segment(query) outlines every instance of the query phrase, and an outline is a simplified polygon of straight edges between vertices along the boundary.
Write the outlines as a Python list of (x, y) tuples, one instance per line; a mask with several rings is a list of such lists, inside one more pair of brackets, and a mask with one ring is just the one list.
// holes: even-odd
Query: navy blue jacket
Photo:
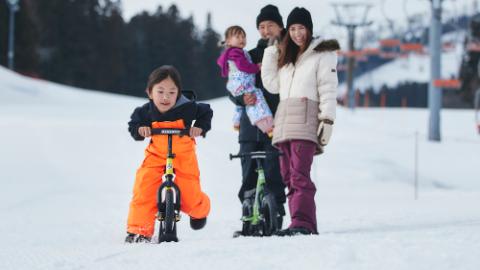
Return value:
[(213, 112), (208, 104), (198, 103), (189, 99), (182, 95), (176, 103), (173, 108), (164, 113), (162, 113), (157, 109), (152, 100), (140, 107), (137, 107), (131, 115), (131, 119), (128, 123), (128, 129), (132, 137), (136, 140), (141, 141), (145, 138), (138, 133), (138, 128), (142, 126), (151, 127), (151, 122), (174, 121), (181, 119), (184, 119), (185, 128), (188, 129), (192, 126), (192, 122), (195, 120), (193, 126), (203, 129), (202, 135), (205, 136), (206, 132), (211, 129), (211, 120), (213, 116)]

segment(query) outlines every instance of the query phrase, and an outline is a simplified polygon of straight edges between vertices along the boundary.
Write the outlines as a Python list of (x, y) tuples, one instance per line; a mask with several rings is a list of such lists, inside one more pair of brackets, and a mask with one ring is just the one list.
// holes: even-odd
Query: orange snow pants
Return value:
[[(157, 193), (162, 181), (162, 175), (164, 174), (168, 144), (167, 135), (153, 135), (150, 143), (145, 151), (145, 158), (141, 167), (137, 170), (127, 224), (127, 232), (132, 233), (139, 234), (151, 237), (154, 233), (155, 218), (158, 211), (157, 206)], [(175, 182), (179, 188), (181, 196), (181, 211), (194, 218), (206, 218), (210, 210), (210, 202), (209, 198), (201, 189), (199, 179), (200, 174), (195, 152), (195, 140), (186, 135), (182, 137), (175, 135), (172, 138), (172, 151), (176, 155), (173, 161), (174, 170), (176, 175)], [(184, 128), (183, 120), (179, 120), (172, 122), (152, 122), (152, 128)]]

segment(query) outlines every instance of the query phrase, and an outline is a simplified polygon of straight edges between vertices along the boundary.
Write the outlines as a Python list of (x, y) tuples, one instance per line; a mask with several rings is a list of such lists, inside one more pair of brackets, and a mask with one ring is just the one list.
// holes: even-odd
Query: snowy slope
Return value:
[[(197, 232), (190, 229), (186, 217), (179, 224), (180, 243), (123, 245), (127, 211), (136, 168), (141, 164), (145, 143), (133, 142), (126, 130), (126, 123), (134, 107), (142, 104), (145, 100), (80, 90), (22, 77), (0, 68), (0, 214), (2, 238), (0, 242), (0, 269), (282, 269), (478, 269), (480, 244), (480, 184), (478, 173), (480, 158), (480, 139), (473, 128), (473, 111), (447, 110), (442, 111), (442, 144), (425, 141), (428, 115), (425, 110), (401, 109), (339, 110), (333, 138), (324, 155), (316, 158), (312, 174), (318, 190), (316, 198), (320, 236), (311, 236), (231, 239), (232, 232), (240, 228), (240, 205), (236, 197), (240, 182), (240, 164), (227, 159), (228, 154), (238, 151), (236, 133), (230, 128), (233, 107), (227, 99), (211, 100), (214, 111), (213, 129), (205, 139), (198, 139), (198, 151), (203, 187), (212, 199), (212, 210), (206, 229)], [(419, 200), (413, 200), (414, 132), (419, 131)]]

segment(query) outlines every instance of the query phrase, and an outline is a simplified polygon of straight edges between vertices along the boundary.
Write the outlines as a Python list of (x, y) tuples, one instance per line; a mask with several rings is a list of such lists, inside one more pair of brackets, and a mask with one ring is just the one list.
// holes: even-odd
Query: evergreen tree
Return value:
[(107, 91), (125, 94), (128, 93), (124, 87), (126, 76), (126, 59), (124, 55), (126, 34), (124, 21), (121, 15), (121, 9), (118, 3), (107, 1), (104, 7), (101, 8), (98, 38), (95, 42), (96, 46), (94, 54), (95, 54), (98, 60), (94, 68), (92, 68), (93, 73), (91, 74), (94, 78), (94, 84), (96, 89), (102, 89)]
[(220, 75), (220, 70), (216, 62), (216, 60), (219, 56), (221, 52), (221, 48), (219, 46), (220, 36), (211, 27), (211, 15), (208, 13), (207, 27), (203, 34), (202, 38), (200, 55), (201, 59), (201, 71), (200, 75), (202, 84), (199, 93), (199, 99), (209, 99), (226, 95), (227, 94), (224, 81)]
[[(38, 32), (36, 27), (32, 20), (32, 0), (20, 0), (19, 5), (20, 9), (15, 14), (14, 51), (15, 49), (14, 62), (14, 69), (21, 73), (33, 76), (38, 76), (38, 57), (37, 53), (38, 41)], [(0, 1), (0, 64), (6, 67), (8, 61), (7, 56), (8, 46), (10, 10), (6, 1)]]
[[(137, 15), (127, 23), (122, 18), (121, 1), (107, 0), (21, 0), (21, 12), (17, 13), (16, 50), (16, 69), (31, 75), (38, 75), (45, 79), (74, 86), (145, 97), (145, 86), (148, 76), (153, 69), (162, 65), (174, 65), (182, 75), (183, 89), (194, 90), (200, 99), (205, 99), (225, 95), (224, 84), (218, 74), (218, 69), (215, 63), (220, 51), (217, 46), (219, 38), (217, 33), (209, 26), (205, 32), (198, 33), (192, 17), (182, 18), (176, 5), (172, 5), (165, 10), (161, 6), (151, 15), (145, 12)], [(8, 10), (5, 1), (0, 1), (0, 21), (5, 22), (0, 24), (0, 34), (5, 38), (8, 34)], [(6, 54), (7, 40), (3, 38), (0, 41), (0, 63), (6, 66)]]
[(7, 5), (6, 1), (0, 1), (0, 65), (5, 66), (7, 66), (7, 58), (8, 42), (8, 38), (9, 16), (9, 9)]

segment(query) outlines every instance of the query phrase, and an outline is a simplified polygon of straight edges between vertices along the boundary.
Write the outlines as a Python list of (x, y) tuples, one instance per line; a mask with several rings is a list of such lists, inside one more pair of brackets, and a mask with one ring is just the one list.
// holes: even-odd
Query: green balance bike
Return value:
[(278, 208), (275, 198), (272, 193), (267, 191), (265, 176), (262, 161), (269, 156), (279, 156), (282, 154), (278, 152), (255, 151), (234, 155), (230, 154), (230, 160), (237, 158), (244, 158), (255, 159), (257, 166), (256, 170), (258, 175), (257, 182), (255, 190), (249, 191), (253, 194), (246, 195), (242, 205), (242, 231), (234, 233), (234, 237), (245, 236), (270, 236), (275, 232), (281, 229), (282, 217), (278, 212)]
[(168, 148), (165, 172), (161, 179), (163, 180), (158, 190), (157, 197), (157, 207), (158, 209), (157, 218), (160, 224), (158, 238), (158, 243), (167, 242), (178, 242), (176, 224), (180, 219), (180, 199), (181, 195), (178, 186), (174, 183), (175, 177), (173, 162), (175, 155), (172, 151), (172, 136), (176, 135), (179, 136), (183, 136), (188, 134), (188, 130), (182, 129), (160, 128), (152, 128), (152, 135), (164, 135), (168, 136)]

